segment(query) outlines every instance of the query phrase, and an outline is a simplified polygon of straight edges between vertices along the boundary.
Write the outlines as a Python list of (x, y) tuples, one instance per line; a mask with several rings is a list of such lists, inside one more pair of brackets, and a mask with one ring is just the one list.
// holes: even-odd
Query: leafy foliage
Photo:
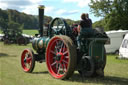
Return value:
[(91, 10), (91, 12), (95, 14), (95, 16), (99, 16), (104, 17), (104, 19), (100, 21), (95, 23), (95, 24), (99, 23), (100, 25), (98, 26), (101, 26), (101, 23), (103, 28), (104, 26), (105, 30), (113, 30), (124, 29), (124, 30), (128, 29), (128, 22), (127, 24), (128, 20), (128, 0), (91, 0), (91, 2), (89, 6), (90, 6)]
[(23, 25), (21, 25), (15, 22), (11, 21), (8, 23), (8, 31), (9, 29), (12, 33), (13, 34), (18, 34), (16, 35), (21, 34), (22, 34)]
[(5, 10), (1, 10), (0, 8), (0, 28), (5, 28), (5, 30), (8, 26), (8, 14)]

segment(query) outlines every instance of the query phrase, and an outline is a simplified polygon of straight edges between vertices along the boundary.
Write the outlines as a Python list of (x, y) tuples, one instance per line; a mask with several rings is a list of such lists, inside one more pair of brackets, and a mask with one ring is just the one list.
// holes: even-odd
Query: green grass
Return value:
[(39, 33), (38, 30), (23, 30), (24, 35), (25, 34), (31, 35), (35, 36), (34, 35)]
[(31, 48), (31, 44), (29, 44), (26, 46), (20, 46), (12, 44), (13, 45), (4, 45), (1, 41), (0, 44), (0, 85), (127, 85), (128, 83), (128, 60), (119, 60), (114, 58), (117, 56), (113, 55), (108, 55), (107, 58), (107, 64), (105, 68), (105, 77), (103, 78), (95, 77), (97, 78), (82, 78), (76, 71), (72, 77), (67, 80), (60, 80), (52, 78), (48, 72), (45, 62), (40, 64), (36, 62), (36, 65), (34, 69), (33, 73), (27, 73), (23, 72), (23, 71), (21, 67), (20, 60), (20, 56), (23, 50), (23, 49), (27, 48)]
[(0, 30), (0, 34), (3, 34), (1, 28)]
[[(23, 34), (33, 35), (34, 37), (34, 35), (39, 33), (38, 30), (23, 30)], [(0, 34), (3, 34), (1, 30), (0, 29)]]

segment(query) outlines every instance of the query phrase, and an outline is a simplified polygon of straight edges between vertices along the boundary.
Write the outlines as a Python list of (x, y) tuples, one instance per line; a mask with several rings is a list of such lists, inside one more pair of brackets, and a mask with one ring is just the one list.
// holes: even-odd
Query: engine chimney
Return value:
[(41, 5), (37, 8), (39, 8), (39, 33), (42, 38), (43, 35), (43, 31), (44, 19), (44, 10), (45, 6), (43, 5)]

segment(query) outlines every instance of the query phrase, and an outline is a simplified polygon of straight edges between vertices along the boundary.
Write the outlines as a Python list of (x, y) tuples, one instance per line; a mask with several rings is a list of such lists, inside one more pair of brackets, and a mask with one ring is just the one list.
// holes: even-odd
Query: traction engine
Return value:
[(110, 39), (106, 36), (105, 32), (99, 31), (95, 29), (91, 29), (88, 33), (86, 37), (85, 36), (81, 37), (81, 47), (79, 50), (77, 43), (77, 37), (75, 33), (74, 35), (73, 27), (71, 27), (67, 24), (65, 20), (61, 18), (56, 18), (51, 21), (48, 28), (45, 28), (45, 30), (47, 30), (44, 35), (44, 29), (43, 25), (44, 21), (44, 6), (39, 6), (39, 28), (40, 26), (39, 35), (33, 40), (32, 45), (33, 48), (36, 52), (35, 54), (32, 50), (32, 49), (24, 49), (21, 55), (21, 65), (24, 72), (26, 72), (30, 73), (33, 71), (35, 64), (36, 61), (41, 62), (45, 62), (46, 60), (46, 64), (49, 72), (51, 76), (57, 79), (66, 79), (70, 77), (71, 77), (74, 72), (74, 71), (78, 71), (80, 74), (81, 75), (85, 77), (89, 77), (98, 75), (103, 76), (104, 74), (104, 70), (106, 63), (106, 52), (104, 46), (104, 44)]

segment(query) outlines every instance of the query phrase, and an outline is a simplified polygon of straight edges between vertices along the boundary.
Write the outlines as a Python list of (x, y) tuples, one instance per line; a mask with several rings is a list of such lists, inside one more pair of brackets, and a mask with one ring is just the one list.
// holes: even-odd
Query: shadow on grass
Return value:
[[(128, 85), (128, 78), (117, 77), (111, 76), (99, 77), (95, 77), (89, 78), (91, 77), (87, 78), (81, 76), (77, 73), (75, 74), (68, 79), (64, 80), (65, 81), (72, 81), (70, 82), (74, 81), (75, 82), (86, 83), (84, 84), (88, 83), (93, 84), (91, 83), (95, 84), (99, 84), (110, 85), (114, 85), (112, 84), (117, 85)], [(44, 71), (42, 72), (32, 72), (32, 74), (48, 74), (48, 71)]]
[(86, 78), (81, 77), (79, 74), (75, 74), (68, 80), (70, 81), (74, 81), (84, 83), (94, 83), (99, 84), (103, 84), (107, 85), (105, 84), (110, 85), (114, 84), (117, 85), (128, 85), (128, 78), (117, 77), (111, 76), (100, 77)]
[(10, 56), (8, 54), (4, 53), (0, 53), (0, 57), (4, 57), (5, 55), (5, 57)]
[(0, 53), (0, 58), (3, 57), (16, 57), (16, 55), (9, 55), (5, 53)]
[(32, 72), (32, 74), (48, 74), (48, 71), (44, 71), (42, 72)]

